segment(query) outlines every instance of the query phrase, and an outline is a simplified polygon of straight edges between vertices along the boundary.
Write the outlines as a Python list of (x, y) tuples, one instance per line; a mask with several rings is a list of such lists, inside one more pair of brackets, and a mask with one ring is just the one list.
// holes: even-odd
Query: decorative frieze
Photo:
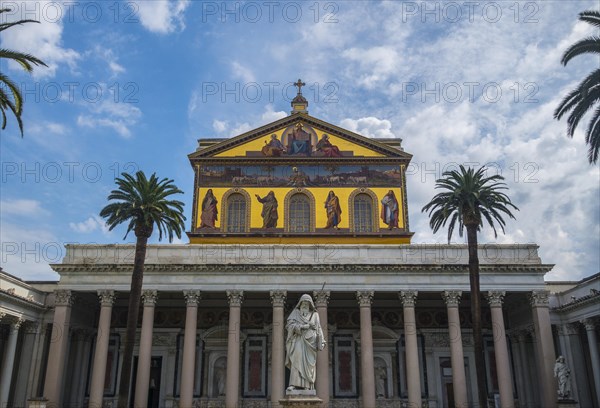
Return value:
[(227, 290), (226, 293), (229, 303), (230, 307), (241, 307), (242, 301), (243, 303), (244, 291), (242, 290)]
[(488, 301), (490, 305), (490, 307), (502, 307), (503, 302), (506, 292), (504, 291), (488, 291), (487, 296), (486, 296)]
[(113, 305), (115, 300), (115, 294), (113, 290), (98, 290), (97, 292), (100, 302), (101, 306), (109, 306), (109, 307)]
[(145, 290), (143, 290), (142, 295), (142, 302), (144, 306), (155, 306), (157, 301), (158, 296), (157, 294), (157, 290), (149, 289)]
[(186, 303), (187, 306), (197, 306), (199, 301), (201, 298), (201, 292), (198, 290), (184, 290), (183, 293)]
[(462, 291), (444, 291), (442, 294), (442, 298), (443, 298), (448, 308), (449, 307), (458, 307), (460, 303), (462, 295)]
[(532, 291), (529, 295), (529, 300), (532, 307), (549, 307), (549, 291), (540, 290), (538, 291)]
[(69, 290), (68, 290), (59, 289), (54, 291), (55, 297), (55, 305), (58, 306), (72, 306), (73, 302), (74, 302), (74, 298), (71, 291)]
[(330, 297), (330, 291), (318, 290), (320, 291), (315, 291), (313, 292), (313, 296), (315, 303), (316, 307), (327, 307)]
[(567, 324), (556, 325), (557, 333), (560, 336), (577, 335), (579, 332), (577, 325), (572, 323), (565, 323)]
[(357, 299), (360, 307), (369, 307), (371, 306), (374, 293), (373, 291), (357, 291), (356, 294)]
[(287, 291), (283, 290), (272, 290), (274, 291), (270, 291), (270, 298), (272, 303), (274, 307), (284, 307), (287, 295)]
[(10, 323), (11, 331), (18, 331), (20, 328), (26, 321), (24, 318), (19, 318), (15, 320), (14, 320)]
[(403, 307), (415, 307), (416, 301), (418, 295), (418, 291), (414, 290), (411, 290), (407, 291), (403, 291), (399, 292), (399, 298), (401, 301), (403, 305)]

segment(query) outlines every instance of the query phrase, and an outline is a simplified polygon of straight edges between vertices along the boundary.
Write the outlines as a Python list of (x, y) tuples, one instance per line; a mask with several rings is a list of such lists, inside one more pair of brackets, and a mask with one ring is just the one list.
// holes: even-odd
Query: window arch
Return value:
[(221, 231), (232, 233), (240, 233), (249, 232), (250, 212), (250, 196), (245, 190), (236, 188), (227, 191), (223, 196), (222, 201), (222, 208), (221, 212), (222, 218), (221, 227)]
[(284, 226), (285, 232), (300, 233), (315, 232), (315, 200), (313, 195), (307, 190), (303, 188), (299, 188), (289, 192), (285, 198), (285, 219)]
[(369, 189), (365, 188), (361, 188), (351, 192), (349, 199), (349, 207), (350, 229), (351, 231), (360, 233), (365, 232), (379, 232), (378, 211), (378, 200), (376, 195)]

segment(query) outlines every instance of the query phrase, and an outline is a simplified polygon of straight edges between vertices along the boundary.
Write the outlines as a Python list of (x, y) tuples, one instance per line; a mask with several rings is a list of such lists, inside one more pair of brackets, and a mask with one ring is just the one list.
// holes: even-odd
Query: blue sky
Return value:
[[(7, 30), (0, 46), (31, 52), (49, 64), (29, 75), (2, 60), (1, 69), (21, 84), (25, 99), (25, 137), (21, 139), (13, 119), (0, 136), (1, 183), (0, 187), (1, 265), (7, 272), (28, 280), (57, 279), (47, 264), (61, 261), (64, 243), (123, 243), (124, 227), (109, 232), (98, 215), (119, 172), (141, 170), (174, 179), (184, 193), (189, 228), (193, 190), (193, 174), (186, 156), (195, 150), (198, 138), (229, 137), (288, 115), (295, 79), (303, 78), (311, 115), (370, 137), (402, 137), (405, 150), (415, 156), (408, 174), (409, 209), (413, 243), (445, 243), (446, 233), (432, 234), (421, 208), (433, 196), (435, 179), (458, 164), (488, 165), (507, 179), (510, 195), (520, 210), (497, 240), (488, 228), (481, 233), (480, 242), (539, 243), (542, 262), (557, 264), (546, 279), (575, 280), (600, 271), (600, 167), (587, 164), (582, 123), (573, 140), (566, 137), (566, 122), (556, 122), (551, 116), (560, 99), (599, 63), (598, 57), (578, 57), (565, 68), (559, 64), (561, 53), (572, 43), (595, 32), (588, 25), (576, 22), (578, 12), (598, 6), (594, 1), (373, 2), (369, 1), (284, 2), (116, 1), (91, 2), (1, 1), (0, 6), (13, 9), (5, 20), (32, 18), (41, 22)], [(465, 242), (455, 234), (454, 242)]]

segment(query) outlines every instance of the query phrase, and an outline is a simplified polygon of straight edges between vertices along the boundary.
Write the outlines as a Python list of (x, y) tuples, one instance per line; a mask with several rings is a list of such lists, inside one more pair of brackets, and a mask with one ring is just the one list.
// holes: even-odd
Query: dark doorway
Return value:
[[(147, 408), (159, 408), (160, 402), (160, 385), (161, 379), (162, 357), (151, 357), (150, 376), (150, 381), (148, 395), (148, 401)], [(134, 408), (135, 391), (137, 376), (138, 356), (135, 356), (134, 359), (131, 394), (129, 407)]]

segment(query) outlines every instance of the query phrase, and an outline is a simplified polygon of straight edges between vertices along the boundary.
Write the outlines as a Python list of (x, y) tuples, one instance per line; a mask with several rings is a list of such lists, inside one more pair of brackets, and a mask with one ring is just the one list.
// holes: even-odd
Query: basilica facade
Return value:
[[(279, 407), (290, 377), (285, 365), (286, 317), (304, 293), (313, 297), (327, 344), (317, 355), (315, 388), (323, 407), (414, 407), (447, 408), (476, 406), (477, 382), (486, 382), (490, 407), (555, 407), (559, 406), (554, 368), (560, 354), (571, 368), (569, 401), (580, 408), (600, 408), (600, 367), (598, 331), (600, 275), (578, 282), (546, 283), (543, 276), (553, 267), (541, 261), (536, 244), (480, 245), (486, 378), (476, 378), (469, 304), (468, 254), (466, 245), (411, 245), (405, 170), (411, 159), (398, 139), (370, 139), (308, 115), (306, 99), (298, 91), (289, 116), (230, 139), (203, 139), (188, 158), (195, 174), (193, 208), (188, 245), (148, 245), (140, 319), (134, 354), (130, 407)], [(0, 353), (1, 363), (0, 406), (116, 407), (134, 249), (133, 245), (67, 245), (65, 259), (51, 267), (61, 276), (59, 282), (26, 282), (0, 271)]]

